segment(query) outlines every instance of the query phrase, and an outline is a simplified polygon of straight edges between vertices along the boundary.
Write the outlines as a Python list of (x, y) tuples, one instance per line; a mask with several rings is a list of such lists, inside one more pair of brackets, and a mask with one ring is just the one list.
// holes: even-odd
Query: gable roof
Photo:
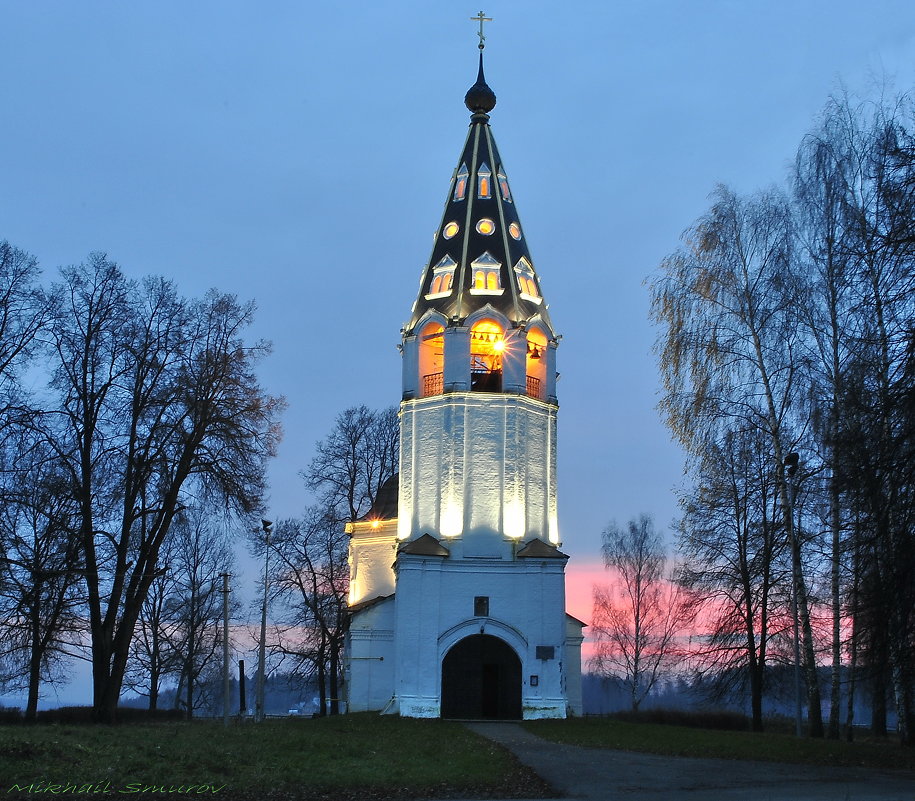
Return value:
[(519, 558), (545, 558), (568, 559), (569, 556), (561, 552), (554, 546), (538, 538), (534, 538), (525, 544), (515, 555)]
[(350, 616), (353, 616), (370, 608), (376, 605), (384, 602), (394, 597), (394, 593), (387, 595), (377, 596), (372, 598), (347, 607), (345, 613)]
[(442, 545), (439, 540), (427, 533), (407, 543), (398, 549), (398, 554), (403, 554), (427, 556), (446, 557), (450, 556), (450, 551)]

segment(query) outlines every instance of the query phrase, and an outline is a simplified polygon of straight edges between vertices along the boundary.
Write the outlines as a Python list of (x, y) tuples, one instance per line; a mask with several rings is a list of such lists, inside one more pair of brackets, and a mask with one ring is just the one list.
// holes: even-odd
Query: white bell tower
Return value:
[(497, 99), (484, 80), (481, 51), (478, 79), (464, 100), (472, 114), (469, 133), (451, 181), (443, 215), (408, 323), (402, 329), (403, 382), (400, 467), (395, 514), (378, 510), (351, 525), (351, 621), (346, 658), (349, 709), (382, 708), (415, 717), (512, 718), (562, 717), (580, 713), (580, 623), (564, 613), (564, 569), (568, 557), (560, 551), (556, 482), (557, 427), (556, 352), (558, 344), (501, 158), (487, 122)]

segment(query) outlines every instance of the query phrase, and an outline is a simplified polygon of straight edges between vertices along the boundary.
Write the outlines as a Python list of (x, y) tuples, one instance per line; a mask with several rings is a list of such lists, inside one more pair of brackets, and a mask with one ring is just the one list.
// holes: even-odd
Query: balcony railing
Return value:
[(422, 397), (426, 397), (441, 394), (443, 393), (443, 372), (430, 374), (424, 375), (422, 382)]
[[(502, 370), (471, 370), (471, 391), (478, 392), (498, 393), (502, 392)], [(439, 372), (422, 376), (421, 397), (426, 397), (443, 394), (444, 390), (443, 373)], [(542, 379), (528, 375), (526, 379), (526, 394), (530, 397), (542, 400), (544, 399)]]
[(536, 377), (528, 375), (526, 378), (526, 394), (530, 397), (543, 400), (543, 396), (542, 383), (540, 379)]

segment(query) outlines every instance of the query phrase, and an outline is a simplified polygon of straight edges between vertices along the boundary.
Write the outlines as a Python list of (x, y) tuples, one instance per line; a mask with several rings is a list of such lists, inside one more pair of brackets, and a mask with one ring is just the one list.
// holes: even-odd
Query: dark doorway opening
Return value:
[(442, 717), (465, 719), (521, 719), (521, 662), (514, 650), (501, 639), (488, 635), (473, 635), (460, 641), (448, 651), (442, 663)]

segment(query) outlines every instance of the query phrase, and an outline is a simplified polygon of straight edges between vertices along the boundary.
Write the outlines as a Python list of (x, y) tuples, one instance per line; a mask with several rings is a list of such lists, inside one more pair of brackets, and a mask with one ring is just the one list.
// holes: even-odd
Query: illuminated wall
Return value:
[(352, 606), (377, 597), (389, 595), (395, 591), (395, 577), (393, 566), (396, 557), (397, 535), (397, 520), (385, 520), (383, 521), (349, 523), (346, 532), (350, 534), (349, 561), (349, 569), (350, 581), (348, 603)]
[(512, 543), (536, 537), (558, 546), (560, 542), (557, 520), (556, 473), (556, 406), (524, 396), (468, 392), (453, 393), (403, 402), (401, 410), (401, 446), (398, 539), (412, 539), (426, 532), (444, 540), (457, 556), (484, 556), (510, 558)]

